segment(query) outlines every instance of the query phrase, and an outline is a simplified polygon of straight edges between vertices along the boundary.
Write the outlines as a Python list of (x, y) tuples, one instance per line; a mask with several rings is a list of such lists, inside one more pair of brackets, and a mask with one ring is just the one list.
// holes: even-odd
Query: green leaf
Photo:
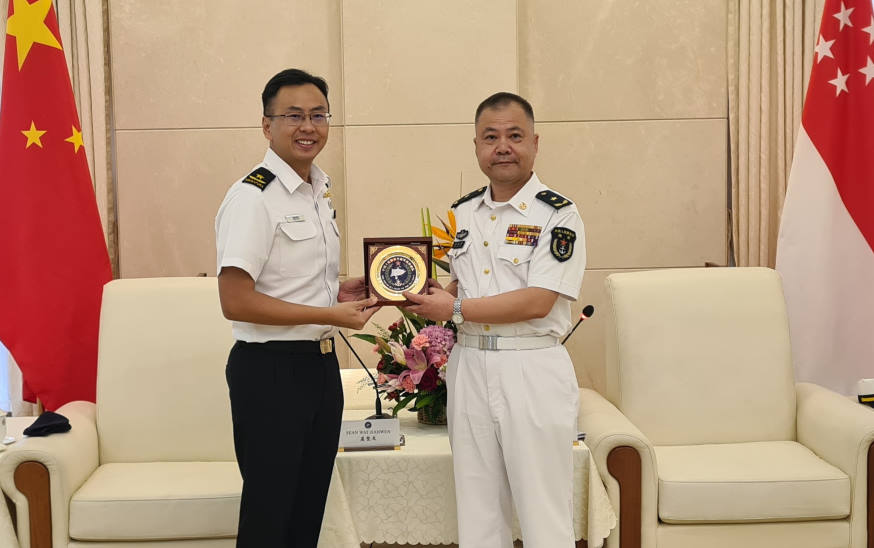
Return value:
[(414, 327), (416, 332), (422, 329), (425, 325), (425, 319), (402, 308), (399, 308), (402, 314)]
[(399, 403), (394, 407), (392, 412), (393, 416), (397, 416), (398, 412), (406, 407), (412, 400), (416, 398), (416, 394), (409, 394), (399, 401)]
[(432, 258), (432, 263), (439, 267), (443, 270), (447, 272), (450, 272), (450, 267), (448, 262), (440, 259)]
[(367, 334), (352, 334), (351, 337), (357, 338), (361, 340), (363, 340), (372, 344), (377, 344), (376, 341), (376, 337), (375, 335)]
[(418, 399), (415, 405), (415, 409), (420, 409), (429, 405), (434, 402), (436, 398), (436, 394), (428, 394)]

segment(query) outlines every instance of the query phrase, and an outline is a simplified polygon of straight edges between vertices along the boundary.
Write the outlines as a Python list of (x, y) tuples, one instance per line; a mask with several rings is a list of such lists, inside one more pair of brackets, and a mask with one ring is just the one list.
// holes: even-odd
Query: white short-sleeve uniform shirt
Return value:
[[(215, 222), (218, 272), (224, 267), (237, 267), (247, 272), (254, 279), (256, 291), (292, 303), (322, 307), (336, 305), (339, 285), (339, 232), (331, 199), (330, 179), (314, 164), (310, 173), (311, 184), (306, 182), (272, 150), (268, 149), (262, 163), (258, 164), (253, 172), (234, 183), (228, 191), (218, 211)], [(247, 342), (263, 342), (273, 340), (318, 340), (333, 336), (337, 328), (325, 325), (272, 326), (233, 321), (233, 334), (236, 339)]]
[(463, 333), (475, 335), (522, 336), (550, 335), (561, 338), (571, 328), (570, 302), (576, 300), (580, 290), (586, 262), (584, 226), (576, 206), (565, 198), (551, 191), (532, 173), (530, 179), (508, 202), (498, 203), (493, 201), (488, 187), (461, 199), (455, 210), (457, 232), (453, 247), (449, 252), (452, 280), (458, 280), (458, 296), (464, 298), (485, 297), (529, 287), (540, 287), (560, 293), (547, 317), (508, 324), (484, 324), (467, 321), (460, 327)]

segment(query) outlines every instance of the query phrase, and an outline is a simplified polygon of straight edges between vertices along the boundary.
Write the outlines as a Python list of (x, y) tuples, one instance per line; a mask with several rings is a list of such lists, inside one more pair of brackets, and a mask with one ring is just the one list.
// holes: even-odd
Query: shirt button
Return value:
[(483, 243), (484, 247), (488, 247), (489, 244), (488, 241), (484, 241)]
[(497, 220), (496, 219), (496, 215), (491, 215), (490, 218), (493, 221)]
[(484, 274), (488, 274), (490, 273), (490, 269), (484, 269)]
[(489, 331), (490, 330), (490, 326), (488, 325), (484, 325), (483, 329), (486, 331)]
[(518, 258), (514, 258), (513, 261), (514, 264), (518, 264), (519, 263), (519, 259)]

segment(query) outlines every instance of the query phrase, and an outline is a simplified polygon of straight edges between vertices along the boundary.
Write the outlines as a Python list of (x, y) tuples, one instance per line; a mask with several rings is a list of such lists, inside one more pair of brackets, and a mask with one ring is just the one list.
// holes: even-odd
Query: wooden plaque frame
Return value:
[(401, 256), (405, 256), (420, 269), (424, 263), (424, 271), (417, 277), (413, 287), (418, 286), (421, 276), (421, 286), (415, 289), (411, 288), (412, 292), (422, 294), (426, 293), (428, 288), (427, 279), (431, 276), (432, 268), (432, 241), (430, 237), (382, 237), (378, 238), (364, 238), (363, 242), (364, 250), (364, 278), (368, 296), (375, 295), (378, 299), (377, 304), (381, 306), (393, 306), (410, 304), (408, 300), (402, 297), (399, 292), (395, 292), (380, 280), (374, 278), (375, 272), (371, 272), (374, 262), (380, 254), (389, 249), (393, 249), (384, 259)]

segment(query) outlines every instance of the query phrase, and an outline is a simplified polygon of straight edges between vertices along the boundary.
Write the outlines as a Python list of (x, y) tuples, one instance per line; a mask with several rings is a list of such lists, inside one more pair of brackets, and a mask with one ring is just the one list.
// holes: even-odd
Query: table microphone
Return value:
[(586, 305), (583, 309), (581, 313), (578, 321), (570, 332), (562, 342), (563, 346), (577, 328), (584, 320), (589, 318), (593, 315), (594, 311), (594, 305)]
[(370, 378), (372, 382), (375, 392), (376, 390), (375, 414), (366, 418), (369, 419), (385, 419), (392, 418), (392, 415), (384, 414), (382, 410), (382, 404), (378, 390), (378, 383), (372, 374), (344, 335), (338, 330), (339, 334)]

